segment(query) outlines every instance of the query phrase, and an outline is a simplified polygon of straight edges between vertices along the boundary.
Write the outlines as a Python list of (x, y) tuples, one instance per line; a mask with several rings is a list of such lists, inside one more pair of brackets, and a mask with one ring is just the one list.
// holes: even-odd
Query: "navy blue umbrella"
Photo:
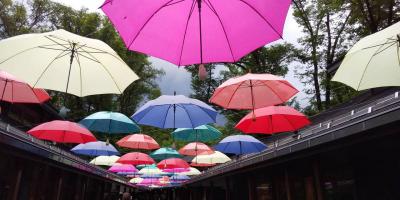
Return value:
[(214, 146), (215, 150), (225, 153), (227, 153), (239, 155), (253, 153), (262, 151), (268, 147), (265, 144), (253, 137), (248, 135), (234, 135), (226, 137), (222, 140), (216, 145)]
[(97, 142), (90, 142), (82, 144), (80, 144), (74, 147), (71, 151), (77, 154), (85, 155), (90, 156), (98, 156), (105, 155), (103, 156), (119, 155), (119, 153), (116, 148), (112, 145), (105, 142), (99, 141), (95, 141)]
[(196, 99), (192, 99), (181, 95), (162, 95), (156, 99), (149, 101), (133, 114), (132, 119), (139, 123), (139, 124), (153, 126), (161, 128), (194, 128), (198, 126), (210, 123), (215, 123), (216, 121), (217, 112), (210, 106), (203, 102)]

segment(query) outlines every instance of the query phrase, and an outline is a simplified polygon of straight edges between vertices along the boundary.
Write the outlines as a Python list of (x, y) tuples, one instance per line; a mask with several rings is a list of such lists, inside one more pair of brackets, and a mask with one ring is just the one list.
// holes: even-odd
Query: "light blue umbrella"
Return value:
[(210, 106), (203, 102), (196, 99), (192, 99), (181, 95), (172, 96), (168, 95), (162, 95), (156, 99), (149, 101), (133, 114), (132, 119), (136, 121), (137, 123), (145, 125), (153, 126), (161, 128), (194, 128), (198, 126), (210, 123), (215, 123), (216, 121), (217, 112)]
[(179, 152), (172, 148), (166, 147), (162, 148), (161, 148), (155, 151), (148, 155), (154, 159), (160, 161), (168, 158), (182, 158), (183, 156), (179, 154)]
[(195, 141), (207, 142), (215, 140), (220, 138), (222, 134), (220, 131), (212, 126), (208, 125), (202, 125), (200, 126), (193, 128), (195, 129), (187, 128), (179, 128), (172, 132), (172, 136), (173, 136), (175, 140), (189, 142), (197, 142)]
[(140, 176), (140, 178), (147, 179), (157, 179), (162, 177), (162, 175), (158, 174), (144, 174)]
[(111, 134), (118, 134), (124, 133), (126, 134), (131, 133), (135, 133), (140, 132), (140, 129), (138, 125), (129, 118), (123, 114), (115, 112), (103, 111), (99, 112), (97, 112), (88, 116), (79, 122), (81, 124), (91, 131), (95, 131), (100, 132)]
[(171, 179), (169, 180), (178, 181), (183, 181), (190, 180), (190, 177), (186, 175), (179, 174), (175, 174), (169, 178)]
[(103, 156), (119, 155), (119, 153), (116, 148), (112, 145), (105, 142), (99, 141), (95, 141), (97, 142), (90, 142), (82, 144), (80, 144), (74, 147), (71, 151), (77, 154), (85, 155), (90, 156), (100, 156), (105, 155)]
[(268, 147), (265, 144), (253, 137), (248, 135), (234, 135), (226, 137), (222, 140), (216, 145), (214, 146), (215, 150), (225, 153), (227, 153), (239, 155), (253, 153), (262, 151)]

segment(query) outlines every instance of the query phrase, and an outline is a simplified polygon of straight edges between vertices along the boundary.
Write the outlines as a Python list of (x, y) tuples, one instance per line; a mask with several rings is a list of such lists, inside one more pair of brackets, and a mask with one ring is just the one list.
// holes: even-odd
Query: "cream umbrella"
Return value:
[(383, 30), (368, 36), (362, 39), (353, 46), (346, 55), (335, 75), (332, 80), (334, 81), (341, 82), (357, 90), (361, 90), (378, 87), (393, 86), (400, 86), (400, 55), (399, 51), (400, 41), (400, 22), (399, 22)]
[(0, 41), (0, 69), (8, 72), (25, 81), (34, 88), (41, 88), (69, 93), (80, 97), (99, 94), (120, 94), (134, 81), (139, 78), (118, 55), (114, 50), (105, 43), (99, 40), (83, 37), (64, 30), (58, 30), (50, 32), (27, 34), (21, 35), (6, 39)]
[(105, 166), (111, 166), (121, 157), (117, 156), (113, 155), (114, 156), (99, 156), (90, 161), (91, 164)]
[(137, 177), (135, 178), (130, 179), (130, 181), (129, 182), (133, 184), (137, 184), (142, 182), (143, 180), (143, 178)]
[(193, 167), (188, 168), (191, 170), (184, 172), (177, 173), (180, 174), (190, 176), (200, 175), (201, 173), (199, 170)]
[(193, 158), (192, 162), (198, 164), (203, 164), (208, 165), (219, 164), (227, 162), (231, 160), (229, 157), (222, 153), (218, 151), (216, 151), (212, 154), (206, 155), (199, 155)]

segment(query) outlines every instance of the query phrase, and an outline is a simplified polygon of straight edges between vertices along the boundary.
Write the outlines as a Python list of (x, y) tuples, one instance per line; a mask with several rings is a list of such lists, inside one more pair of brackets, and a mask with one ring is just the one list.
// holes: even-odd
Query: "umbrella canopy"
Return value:
[(347, 53), (331, 81), (341, 82), (357, 90), (362, 90), (372, 88), (390, 86), (400, 86), (400, 54), (399, 56), (400, 48), (400, 22), (395, 23), (387, 28), (366, 37), (357, 42)]
[(118, 176), (119, 175), (130, 177), (134, 177), (142, 174), (138, 173), (139, 172), (117, 172)]
[(201, 154), (211, 154), (215, 152), (210, 148), (210, 147), (203, 143), (197, 142), (193, 142), (186, 145), (179, 150), (179, 153), (183, 155), (195, 156)]
[(132, 117), (137, 123), (145, 125), (153, 126), (161, 128), (194, 128), (198, 126), (210, 123), (215, 123), (216, 121), (217, 112), (210, 106), (201, 101), (194, 99), (189, 98), (182, 95), (171, 96), (169, 95), (162, 95), (156, 99), (149, 101), (144, 105), (140, 109), (134, 113)]
[(150, 156), (151, 157), (156, 160), (163, 160), (169, 158), (182, 158), (183, 156), (178, 153), (175, 149), (167, 147), (163, 147), (165, 148), (161, 148), (151, 153)]
[(133, 184), (137, 184), (143, 181), (143, 178), (137, 177), (136, 178), (132, 178), (129, 182)]
[(82, 120), (78, 122), (90, 130), (100, 132), (112, 134), (119, 133), (132, 133), (139, 132), (140, 130), (139, 126), (135, 123), (129, 118), (123, 114), (121, 113), (105, 111), (100, 111), (102, 112), (97, 112), (86, 117)]
[(179, 158), (171, 158), (160, 161), (157, 165), (157, 167), (160, 169), (165, 169), (182, 168), (189, 168), (190, 166), (187, 162)]
[(115, 163), (115, 164), (111, 166), (108, 170), (109, 171), (117, 173), (118, 172), (136, 172), (138, 171), (133, 165), (129, 164), (125, 164)]
[(100, 94), (120, 94), (134, 81), (139, 78), (122, 59), (118, 55), (114, 50), (105, 43), (99, 40), (84, 37), (62, 30), (57, 30), (52, 32), (27, 34), (21, 35), (6, 39), (0, 41), (0, 69), (8, 72), (25, 81), (33, 87), (47, 89), (64, 92), (78, 96), (84, 96)]
[(140, 149), (151, 150), (160, 148), (159, 144), (151, 137), (147, 135), (143, 134), (132, 134), (134, 135), (130, 135), (126, 136), (118, 141), (116, 144), (121, 147), (124, 147), (134, 149)]
[(214, 146), (216, 150), (221, 151), (219, 152), (234, 154), (239, 155), (253, 153), (259, 152), (267, 148), (265, 144), (251, 136), (247, 135), (233, 135), (225, 138), (218, 143), (218, 144)]
[[(287, 106), (271, 106), (268, 107), (257, 109), (246, 115), (235, 127), (245, 133), (256, 133), (271, 134), (283, 132), (294, 131), (298, 130), (311, 123), (306, 116), (292, 108)], [(252, 116), (258, 116), (255, 118)]]
[[(136, 168), (140, 170), (141, 169), (148, 166), (152, 166), (150, 165), (142, 164), (144, 165), (136, 165)], [(152, 163), (152, 165), (153, 165), (153, 164)]]
[(91, 164), (103, 166), (111, 166), (121, 157), (117, 156), (113, 155), (114, 156), (98, 156), (90, 161)]
[(190, 180), (190, 177), (186, 175), (180, 174), (176, 174), (170, 177), (171, 182), (172, 181), (183, 181)]
[(195, 157), (192, 161), (192, 163), (195, 163), (200, 165), (203, 164), (207, 164), (211, 165), (225, 163), (231, 160), (229, 157), (222, 153), (218, 151), (216, 151), (212, 154), (208, 155), (199, 155)]
[(178, 174), (181, 174), (189, 176), (200, 175), (201, 173), (199, 170), (193, 167), (191, 167), (190, 166), (189, 171), (185, 172), (181, 172)]
[(29, 130), (27, 133), (32, 135), (40, 139), (47, 140), (60, 143), (85, 143), (89, 142), (96, 141), (96, 139), (90, 131), (76, 123), (68, 121), (56, 120), (44, 123), (37, 126)]
[(146, 179), (157, 179), (163, 177), (162, 175), (158, 174), (144, 174), (140, 176), (141, 178)]
[(6, 72), (2, 71), (0, 73), (0, 100), (12, 103), (35, 103), (39, 104), (49, 100), (51, 98), (46, 91), (42, 89), (33, 88), (29, 85), (23, 81), (18, 79), (14, 76)]
[(119, 160), (116, 161), (119, 163), (136, 165), (147, 164), (152, 164), (156, 162), (151, 158), (151, 157), (146, 154), (138, 152), (130, 152), (132, 153), (123, 154), (125, 155), (121, 156)]
[(80, 144), (71, 149), (71, 151), (77, 154), (85, 155), (90, 156), (99, 156), (103, 155), (108, 156), (115, 155), (119, 155), (119, 153), (117, 149), (112, 145), (105, 142), (99, 141), (95, 141), (97, 142), (90, 142), (82, 144)]
[(148, 179), (143, 179), (140, 183), (136, 184), (139, 186), (148, 186), (155, 185), (159, 185), (161, 184), (158, 178), (146, 178)]
[(143, 168), (139, 171), (139, 173), (144, 174), (163, 174), (163, 172), (155, 165), (149, 165), (151, 166), (147, 166)]
[(229, 109), (246, 109), (250, 110), (284, 103), (296, 94), (299, 91), (286, 80), (280, 77), (275, 76), (271, 74), (254, 74), (248, 73), (246, 75), (229, 79), (220, 85), (214, 92), (209, 101), (222, 107)]
[(102, 9), (112, 22), (118, 31), (128, 49), (140, 52), (161, 58), (177, 65), (187, 65), (200, 63), (223, 62), (235, 62), (252, 51), (282, 37), (283, 27), (291, 0), (241, 1), (215, 0), (203, 1), (199, 0), (193, 1), (181, 1), (161, 0), (153, 1), (127, 0), (118, 1), (106, 0), (102, 6)]
[(220, 138), (222, 134), (220, 131), (213, 127), (209, 125), (203, 125), (199, 126), (194, 128), (195, 129), (187, 128), (179, 128), (172, 132), (172, 135), (174, 139), (180, 141), (193, 142), (197, 141), (206, 142), (212, 141)]
[(161, 170), (164, 172), (171, 173), (177, 173), (186, 172), (190, 171), (190, 168), (173, 168), (171, 169), (165, 169)]

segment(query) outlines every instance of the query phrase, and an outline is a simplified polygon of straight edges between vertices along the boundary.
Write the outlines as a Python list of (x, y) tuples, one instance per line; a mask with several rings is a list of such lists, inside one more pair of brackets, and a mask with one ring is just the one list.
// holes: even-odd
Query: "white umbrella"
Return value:
[(383, 30), (368, 36), (362, 39), (353, 46), (346, 55), (335, 75), (332, 80), (334, 81), (341, 82), (357, 90), (361, 90), (378, 87), (393, 86), (400, 86), (400, 22), (399, 22)]
[(91, 164), (105, 166), (111, 166), (121, 157), (117, 156), (113, 155), (114, 156), (99, 156), (90, 161)]
[(199, 155), (193, 158), (192, 162), (196, 163), (197, 164), (208, 164), (212, 165), (215, 164), (219, 164), (227, 162), (231, 160), (229, 157), (222, 153), (218, 151), (216, 151), (212, 154), (206, 155)]
[(182, 172), (178, 173), (178, 174), (190, 176), (199, 175), (202, 173), (197, 169), (193, 167), (188, 168), (191, 170), (184, 172)]
[(134, 81), (139, 78), (118, 55), (114, 50), (105, 43), (99, 40), (84, 37), (62, 30), (57, 30), (51, 32), (43, 33), (25, 34), (6, 39), (0, 41), (0, 69), (8, 72), (25, 81), (33, 87), (41, 88), (64, 92), (75, 95), (80, 97), (84, 96), (100, 94), (120, 94)]

